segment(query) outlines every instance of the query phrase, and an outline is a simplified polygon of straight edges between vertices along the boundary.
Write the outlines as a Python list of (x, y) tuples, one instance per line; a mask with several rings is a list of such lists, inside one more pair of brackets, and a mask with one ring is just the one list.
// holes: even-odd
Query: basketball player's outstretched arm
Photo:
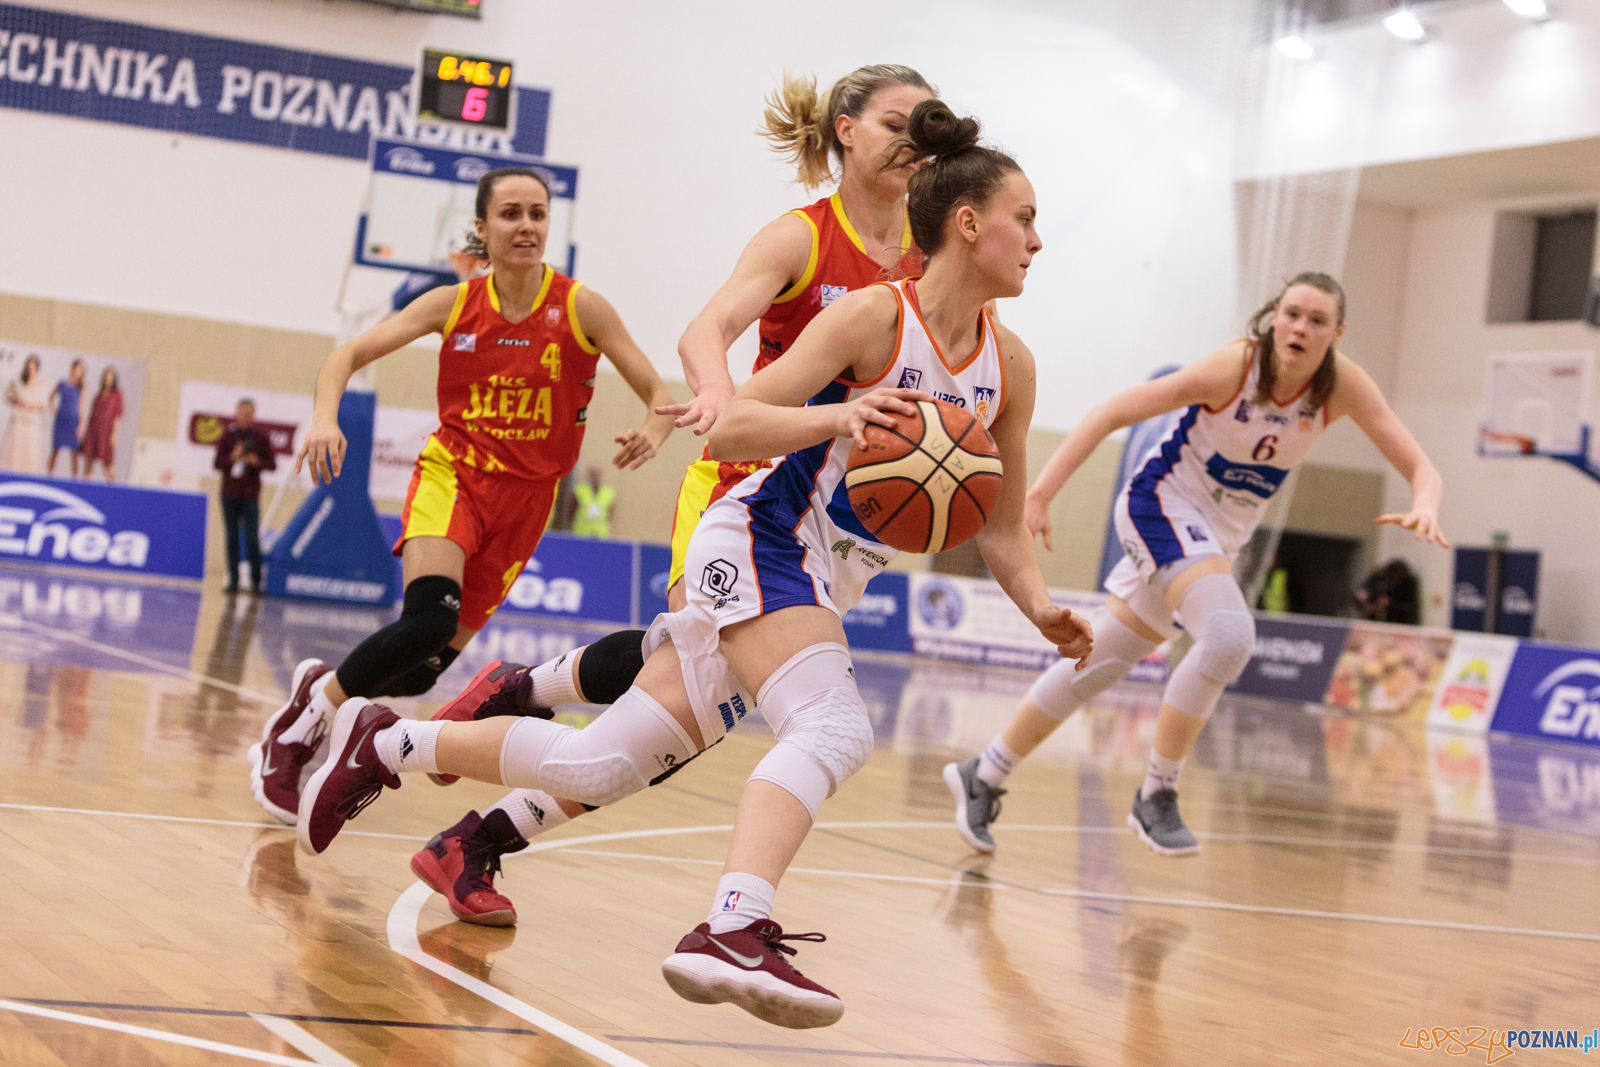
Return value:
[(721, 461), (749, 461), (784, 455), (836, 437), (851, 437), (858, 446), (865, 447), (864, 429), (870, 423), (893, 426), (891, 414), (915, 414), (912, 401), (933, 399), (925, 394), (909, 389), (877, 389), (847, 403), (806, 406), (808, 400), (837, 378), (867, 383), (880, 375), (893, 359), (897, 319), (897, 299), (887, 287), (872, 286), (843, 296), (810, 322), (785, 356), (758, 372), (736, 391), (713, 428), (708, 444), (712, 458)]
[(308, 459), (313, 483), (329, 482), (340, 473), (347, 444), (337, 422), (340, 399), (355, 371), (429, 334), (441, 332), (447, 322), (457, 296), (457, 286), (441, 286), (414, 300), (398, 314), (379, 323), (350, 341), (336, 347), (321, 367), (315, 384), (313, 420), (296, 457), (294, 472), (298, 473)]
[(696, 436), (707, 434), (735, 390), (728, 368), (728, 350), (783, 292), (802, 276), (811, 253), (811, 229), (805, 221), (790, 212), (765, 226), (746, 246), (732, 274), (685, 330), (678, 347), (688, 382), (696, 397), (683, 406), (669, 402), (656, 409), (658, 414), (674, 416), (677, 428), (693, 425)]
[(1064, 484), (1110, 433), (1144, 420), (1199, 403), (1215, 407), (1225, 404), (1239, 388), (1247, 369), (1243, 342), (1236, 342), (1169, 375), (1143, 382), (1118, 394), (1094, 408), (1054, 451), (1027, 494), (1024, 513), (1030, 536), (1042, 535), (1045, 549), (1053, 552), (1049, 506)]
[(1065, 658), (1078, 659), (1080, 670), (1092, 647), (1092, 629), (1087, 620), (1051, 602), (1023, 513), (1027, 469), (1026, 438), (1032, 420), (1036, 391), (1036, 369), (1031, 353), (1012, 331), (997, 325), (1004, 380), (1003, 406), (989, 429), (999, 451), (1003, 470), (1002, 489), (996, 509), (976, 536), (976, 544), (991, 573), (1009, 597)]
[(1375, 521), (1379, 524), (1393, 524), (1412, 531), (1416, 540), (1431, 542), (1446, 548), (1453, 547), (1440, 530), (1438, 514), (1442, 499), (1442, 477), (1411, 434), (1391, 408), (1374, 381), (1361, 367), (1339, 354), (1335, 389), (1328, 405), (1329, 421), (1347, 413), (1411, 487), (1413, 495), (1411, 508), (1407, 512), (1384, 514)]
[(646, 418), (638, 429), (625, 431), (613, 440), (622, 447), (612, 461), (616, 468), (637, 469), (654, 456), (673, 428), (672, 417), (657, 410), (672, 401), (671, 394), (647, 357), (634, 341), (613, 306), (597, 293), (585, 286), (577, 291), (576, 301), (580, 330), (611, 362), (630, 387), (646, 405)]

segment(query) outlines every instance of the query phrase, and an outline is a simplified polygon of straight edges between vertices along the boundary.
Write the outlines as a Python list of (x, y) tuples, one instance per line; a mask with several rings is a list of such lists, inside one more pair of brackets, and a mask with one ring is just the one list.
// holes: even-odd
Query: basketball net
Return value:
[[(1302, 31), (1296, 5), (1265, 5), (1256, 27), (1256, 45), (1241, 64), (1236, 103), (1237, 156), (1236, 217), (1238, 232), (1238, 321), (1241, 326), (1292, 277), (1304, 271), (1320, 271), (1339, 279), (1344, 266), (1360, 179), (1360, 169), (1306, 170), (1307, 117), (1298, 110), (1305, 79), (1314, 75), (1316, 65), (1293, 61), (1272, 46), (1280, 37)], [(1297, 478), (1292, 473), (1276, 494), (1265, 519), (1236, 563), (1236, 576), (1252, 607), (1271, 570), (1288, 516)], [(1365, 79), (1341, 91), (1364, 97), (1363, 122), (1370, 120), (1377, 96), (1376, 64)]]

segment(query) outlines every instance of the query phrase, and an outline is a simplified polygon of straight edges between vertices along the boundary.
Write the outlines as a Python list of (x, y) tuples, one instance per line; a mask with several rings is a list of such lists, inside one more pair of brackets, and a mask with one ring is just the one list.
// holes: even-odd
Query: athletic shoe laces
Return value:
[(492, 843), (473, 835), (463, 837), (461, 843), (463, 864), (466, 871), (478, 871), (485, 888), (492, 890), (494, 877), (502, 872), (501, 859), (502, 850)]
[(797, 955), (797, 949), (781, 943), (787, 941), (826, 942), (826, 936), (819, 932), (813, 932), (801, 934), (783, 934), (780, 926), (774, 922), (757, 931), (753, 932), (757, 938), (778, 952), (791, 956)]
[(995, 821), (1001, 812), (1002, 805), (999, 799), (1009, 792), (1003, 788), (992, 787), (975, 775), (972, 780), (976, 791), (979, 795), (978, 799), (983, 799), (986, 803), (986, 814), (983, 821), (987, 824)]
[(547, 710), (533, 704), (531, 670), (524, 668), (503, 679), (499, 688), (487, 697), (474, 714), (474, 718), (479, 719), (503, 715), (524, 716)]

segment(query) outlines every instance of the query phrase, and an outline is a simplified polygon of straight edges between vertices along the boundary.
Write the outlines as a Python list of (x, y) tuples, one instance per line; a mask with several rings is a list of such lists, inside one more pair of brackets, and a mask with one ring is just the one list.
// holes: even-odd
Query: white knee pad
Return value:
[(866, 708), (858, 693), (847, 647), (831, 642), (811, 646), (791, 658), (770, 677), (757, 695), (757, 705), (780, 742), (753, 771), (751, 778), (771, 782), (798, 798), (814, 819), (822, 802), (871, 758), (874, 737)]
[(1186, 590), (1178, 609), (1180, 619), (1194, 640), (1194, 647), (1173, 672), (1166, 691), (1166, 701), (1185, 714), (1202, 720), (1210, 716), (1226, 686), (1242, 675), (1254, 651), (1255, 625), (1239, 587), (1229, 575), (1213, 574), (1199, 578)]
[(1053, 664), (1030, 687), (1028, 698), (1050, 718), (1061, 721), (1093, 698), (1121, 681), (1137, 663), (1158, 646), (1126, 626), (1102, 608), (1095, 615), (1093, 621), (1093, 650), (1081, 672), (1074, 661), (1061, 660)]
[(536, 718), (519, 718), (506, 733), (501, 754), (501, 780), (507, 785), (537, 790), (592, 806), (605, 806), (627, 797), (674, 770), (697, 753), (692, 742), (668, 711), (636, 685), (628, 690), (604, 714), (581, 730)]

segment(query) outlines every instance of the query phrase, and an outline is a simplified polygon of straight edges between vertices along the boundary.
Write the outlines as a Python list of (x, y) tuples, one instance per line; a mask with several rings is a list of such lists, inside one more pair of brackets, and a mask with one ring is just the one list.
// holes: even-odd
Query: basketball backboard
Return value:
[(1558, 352), (1501, 354), (1490, 357), (1485, 384), (1485, 408), (1478, 435), (1477, 449), (1479, 456), (1494, 457), (1537, 455), (1565, 461), (1599, 478), (1600, 474), (1589, 457), (1589, 402), (1592, 386), (1593, 353), (1584, 349)]
[(575, 268), (575, 251), (571, 238), (578, 169), (549, 163), (537, 157), (463, 150), (411, 141), (376, 138), (373, 143), (370, 181), (366, 209), (359, 223), (354, 259), (357, 264), (411, 271), (450, 271), (449, 252), (461, 249), (474, 218), (477, 181), (487, 171), (508, 166), (530, 167), (546, 175), (551, 186), (551, 225), (545, 261), (569, 276)]

